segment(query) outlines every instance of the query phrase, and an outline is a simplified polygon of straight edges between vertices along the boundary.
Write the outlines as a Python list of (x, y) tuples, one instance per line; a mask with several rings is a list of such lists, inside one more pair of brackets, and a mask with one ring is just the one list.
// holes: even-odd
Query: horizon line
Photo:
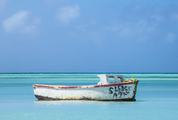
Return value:
[(0, 74), (100, 74), (104, 73), (109, 74), (178, 74), (178, 72), (0, 72)]

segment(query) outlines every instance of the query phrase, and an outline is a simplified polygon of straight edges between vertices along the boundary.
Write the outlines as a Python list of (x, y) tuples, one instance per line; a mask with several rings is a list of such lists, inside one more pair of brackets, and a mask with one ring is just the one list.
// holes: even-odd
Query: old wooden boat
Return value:
[(97, 85), (79, 86), (69, 86), (57, 85), (53, 85), (37, 84), (33, 85), (35, 98), (36, 97), (39, 100), (90, 100), (109, 101), (135, 101), (136, 92), (137, 88), (138, 80), (134, 79), (131, 79), (125, 80), (122, 76), (112, 75), (101, 74), (97, 76), (101, 79), (100, 80)]

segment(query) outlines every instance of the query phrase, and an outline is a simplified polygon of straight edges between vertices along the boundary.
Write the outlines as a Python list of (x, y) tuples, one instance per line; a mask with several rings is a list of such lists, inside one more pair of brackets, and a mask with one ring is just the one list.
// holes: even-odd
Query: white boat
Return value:
[(97, 85), (78, 86), (69, 86), (57, 85), (53, 85), (37, 84), (33, 85), (35, 98), (36, 97), (39, 100), (90, 100), (109, 101), (135, 101), (136, 92), (137, 88), (138, 80), (134, 79), (132, 79), (124, 80), (122, 76), (112, 75), (101, 74), (97, 76), (101, 79), (100, 80)]

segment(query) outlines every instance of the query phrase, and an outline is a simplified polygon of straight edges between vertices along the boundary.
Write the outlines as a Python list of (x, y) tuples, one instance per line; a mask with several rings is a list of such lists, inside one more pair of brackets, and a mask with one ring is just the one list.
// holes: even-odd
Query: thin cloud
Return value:
[(57, 14), (57, 17), (60, 23), (64, 23), (64, 24), (72, 22), (74, 20), (80, 16), (80, 9), (78, 5), (73, 5), (75, 6), (65, 6), (60, 8)]
[(20, 11), (16, 13), (6, 19), (2, 22), (2, 25), (5, 31), (8, 32), (14, 32), (27, 33), (31, 33), (35, 31), (36, 31), (37, 27), (39, 23), (39, 19), (38, 19), (31, 14), (30, 12), (26, 11)]
[(177, 37), (175, 33), (168, 33), (166, 38), (167, 42), (172, 43), (174, 43), (177, 39)]
[(0, 0), (0, 10), (4, 9), (7, 3), (7, 0)]
[(152, 22), (145, 20), (140, 20), (136, 22), (123, 21), (119, 23), (115, 23), (107, 26), (105, 29), (108, 33), (111, 33), (120, 40), (134, 40), (138, 42), (144, 42), (150, 39), (151, 36), (157, 31), (158, 27), (158, 23), (154, 22)]

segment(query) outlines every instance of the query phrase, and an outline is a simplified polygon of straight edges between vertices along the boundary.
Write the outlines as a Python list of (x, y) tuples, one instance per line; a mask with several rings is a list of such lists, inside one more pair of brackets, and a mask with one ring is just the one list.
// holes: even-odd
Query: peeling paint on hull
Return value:
[(41, 84), (35, 85), (33, 86), (34, 90), (35, 97), (39, 100), (89, 100), (108, 101), (133, 101), (137, 100), (135, 98), (138, 81), (128, 81), (130, 82), (125, 82), (121, 83), (104, 85), (83, 86), (64, 86), (46, 85), (39, 85)]

